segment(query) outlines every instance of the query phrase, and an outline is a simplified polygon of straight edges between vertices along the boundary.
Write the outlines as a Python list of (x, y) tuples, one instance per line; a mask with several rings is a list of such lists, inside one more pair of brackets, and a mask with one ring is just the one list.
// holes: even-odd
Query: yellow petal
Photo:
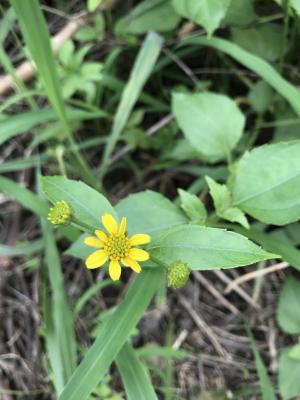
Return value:
[(88, 237), (84, 238), (84, 243), (89, 246), (98, 248), (102, 248), (103, 246), (103, 242), (95, 237), (89, 236), (91, 237)]
[(103, 231), (99, 230), (95, 230), (95, 234), (98, 238), (104, 242), (106, 242), (108, 238), (107, 237), (107, 236)]
[(121, 267), (118, 261), (114, 260), (111, 260), (109, 266), (109, 274), (112, 280), (114, 281), (119, 280), (121, 273)]
[(114, 234), (117, 233), (118, 229), (118, 227), (117, 222), (113, 216), (109, 214), (104, 214), (106, 215), (102, 216), (102, 222), (106, 229), (110, 234)]
[(139, 264), (134, 260), (129, 257), (122, 259), (122, 263), (126, 266), (131, 268), (134, 272), (139, 273), (141, 272), (141, 268)]
[(126, 230), (126, 224), (127, 222), (125, 217), (122, 217), (122, 218), (119, 230), (119, 234), (123, 234), (121, 235), (125, 234)]
[(108, 257), (106, 253), (102, 250), (98, 250), (91, 254), (86, 260), (86, 264), (87, 268), (92, 269), (97, 268), (103, 265), (106, 261)]
[(145, 234), (135, 234), (130, 238), (130, 242), (132, 246), (140, 245), (148, 243), (151, 241), (151, 237), (149, 235)]
[(137, 261), (145, 261), (149, 259), (149, 253), (141, 249), (137, 248), (132, 248), (129, 253), (129, 257)]

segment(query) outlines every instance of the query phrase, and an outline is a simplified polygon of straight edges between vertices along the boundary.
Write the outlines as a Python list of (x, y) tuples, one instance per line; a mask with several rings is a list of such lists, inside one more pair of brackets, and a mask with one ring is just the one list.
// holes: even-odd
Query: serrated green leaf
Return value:
[(168, 230), (150, 243), (147, 249), (150, 253), (152, 260), (167, 266), (176, 261), (181, 260), (187, 263), (190, 268), (196, 270), (207, 270), (223, 268), (230, 268), (252, 264), (259, 261), (278, 257), (265, 251), (243, 236), (238, 234), (221, 229), (211, 228), (192, 225), (184, 225)]
[(300, 382), (299, 378), (300, 374), (300, 362), (289, 357), (289, 352), (291, 349), (290, 347), (284, 349), (281, 354), (279, 361), (279, 374), (278, 376), (279, 390), (283, 400), (288, 400), (296, 397), (300, 395)]
[(291, 276), (287, 278), (284, 284), (280, 295), (278, 308), (277, 311), (277, 319), (281, 329), (288, 333), (293, 334), (300, 334), (300, 281), (295, 278)]
[(200, 199), (197, 196), (186, 191), (178, 188), (178, 192), (181, 200), (181, 207), (187, 216), (192, 222), (199, 223), (200, 225), (204, 225), (207, 217), (207, 213), (204, 205)]
[(234, 102), (228, 96), (214, 93), (206, 92), (196, 94), (174, 93), (172, 100), (172, 110), (179, 125), (186, 137), (197, 151), (205, 156), (212, 157), (218, 160), (230, 157), (231, 150), (236, 146), (243, 132), (245, 121), (245, 117)]
[(120, 201), (116, 207), (116, 209), (120, 217), (125, 216), (127, 217), (127, 227), (129, 234), (142, 233), (150, 234), (152, 238), (158, 235), (162, 231), (174, 226), (181, 225), (187, 222), (187, 219), (176, 205), (172, 204), (171, 201), (166, 198), (162, 195), (152, 191), (148, 190), (146, 191), (131, 195)]
[(215, 30), (219, 27), (222, 20), (225, 16), (231, 1), (232, 0), (173, 0), (173, 4), (178, 14), (193, 21), (197, 23), (205, 28), (209, 35), (212, 35)]
[(233, 205), (261, 221), (266, 223), (278, 225), (284, 225), (296, 221), (300, 218), (300, 141), (295, 142), (281, 143), (261, 146), (248, 153), (245, 154), (235, 166), (235, 172), (232, 183), (232, 189)]
[(209, 187), (210, 193), (213, 199), (214, 205), (216, 210), (216, 214), (221, 218), (228, 220), (232, 222), (237, 222), (249, 230), (249, 225), (246, 217), (242, 211), (238, 208), (232, 206), (231, 194), (229, 190), (225, 184), (220, 184), (216, 182), (210, 177), (206, 176), (206, 180)]
[(99, 228), (101, 220), (101, 216), (107, 213), (111, 214), (115, 216), (115, 211), (107, 199), (101, 194), (84, 183), (79, 181), (71, 180), (61, 176), (42, 177), (42, 185), (43, 191), (48, 199), (53, 203), (57, 201), (64, 200), (70, 204), (73, 213), (76, 219), (94, 228)]

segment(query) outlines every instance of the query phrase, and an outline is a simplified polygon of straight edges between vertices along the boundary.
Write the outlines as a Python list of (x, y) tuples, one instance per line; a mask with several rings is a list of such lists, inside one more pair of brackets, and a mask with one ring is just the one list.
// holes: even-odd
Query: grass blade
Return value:
[[(42, 110), (25, 112), (18, 115), (14, 115), (12, 119), (11, 115), (4, 119), (0, 120), (0, 144), (4, 143), (7, 140), (19, 134), (29, 131), (33, 128), (39, 125), (56, 120), (56, 115), (55, 110), (48, 108)], [(100, 118), (107, 115), (102, 111), (96, 112), (88, 112), (80, 110), (74, 109), (66, 109), (66, 116), (67, 120), (72, 121), (80, 121), (82, 120)]]
[(58, 394), (62, 391), (63, 387), (73, 372), (76, 365), (75, 361), (76, 357), (76, 344), (74, 332), (74, 327), (73, 316), (67, 303), (64, 286), (59, 256), (56, 246), (52, 229), (48, 222), (42, 219), (42, 229), (44, 237), (45, 249), (45, 256), (48, 269), (48, 274), (52, 292), (52, 300), (47, 307), (46, 302), (44, 305), (46, 328), (46, 341), (49, 352), (49, 356), (54, 376), (55, 387)]
[[(38, 0), (23, 1), (15, 0), (10, 0), (16, 14), (26, 43), (37, 68), (41, 79), (43, 83), (49, 100), (57, 114), (66, 135), (72, 145), (75, 144), (71, 129), (68, 122), (62, 97), (60, 90), (60, 86), (53, 54), (51, 49), (50, 38), (46, 22), (40, 8)], [(76, 147), (73, 147), (74, 154), (79, 164), (82, 174), (92, 185), (97, 186), (97, 181), (85, 161)]]
[(10, 197), (18, 202), (25, 208), (31, 211), (35, 214), (42, 217), (47, 217), (48, 212), (49, 208), (46, 203), (40, 198), (29, 190), (21, 186), (7, 178), (3, 177), (0, 177), (0, 190), (5, 193)]
[(248, 335), (250, 339), (251, 343), (252, 351), (254, 356), (256, 368), (259, 379), (262, 397), (263, 400), (276, 400), (276, 397), (271, 383), (268, 375), (267, 370), (261, 357), (256, 343), (254, 338), (250, 330), (248, 329), (247, 328)]
[(113, 314), (101, 330), (96, 340), (76, 370), (60, 396), (58, 400), (85, 400), (97, 385), (127, 340), (132, 330), (136, 325), (147, 307), (162, 278), (163, 271), (158, 268), (151, 271), (144, 271), (139, 275), (129, 291), (126, 297)]
[(298, 115), (300, 115), (300, 92), (291, 84), (283, 78), (281, 76), (271, 65), (259, 57), (224, 39), (215, 38), (195, 37), (197, 38), (188, 39), (182, 42), (182, 44), (192, 44), (209, 46), (219, 50), (229, 55), (248, 68), (255, 72), (265, 80), (271, 86), (288, 101)]
[(44, 243), (43, 239), (37, 239), (37, 240), (26, 242), (16, 246), (12, 246), (4, 245), (0, 244), (0, 256), (14, 257), (19, 256), (26, 256), (30, 255), (39, 251), (44, 247)]
[(118, 355), (116, 359), (116, 363), (122, 378), (128, 400), (156, 400), (158, 399), (156, 395), (149, 376), (147, 369), (139, 359), (131, 345), (129, 343), (125, 343)]
[(160, 52), (163, 42), (163, 38), (156, 33), (150, 32), (147, 36), (143, 43), (133, 67), (129, 80), (123, 92), (121, 99), (115, 118), (111, 134), (104, 152), (102, 162), (102, 177), (105, 174), (108, 162), (111, 155), (132, 110), (141, 93), (143, 87), (150, 75)]

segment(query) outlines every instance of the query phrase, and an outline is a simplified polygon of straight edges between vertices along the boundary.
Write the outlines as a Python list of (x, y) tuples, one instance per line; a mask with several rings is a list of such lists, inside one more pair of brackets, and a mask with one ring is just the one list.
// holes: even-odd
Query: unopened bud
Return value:
[(177, 289), (182, 287), (187, 283), (191, 271), (187, 264), (181, 261), (177, 261), (172, 264), (169, 267), (167, 271), (167, 276), (168, 286)]
[(48, 219), (52, 224), (57, 225), (64, 225), (69, 223), (71, 218), (72, 212), (70, 205), (65, 201), (64, 200), (60, 200), (55, 203), (53, 207), (51, 207), (49, 212), (48, 215)]

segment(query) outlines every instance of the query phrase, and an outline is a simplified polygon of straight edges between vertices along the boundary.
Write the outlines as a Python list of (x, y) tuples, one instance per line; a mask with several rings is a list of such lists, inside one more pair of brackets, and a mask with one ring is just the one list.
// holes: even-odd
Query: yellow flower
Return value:
[(112, 280), (119, 280), (121, 273), (121, 267), (120, 262), (126, 267), (130, 267), (133, 271), (137, 273), (141, 272), (141, 267), (137, 261), (145, 261), (149, 259), (149, 254), (144, 250), (134, 247), (136, 246), (149, 243), (151, 239), (149, 235), (143, 234), (136, 234), (129, 238), (126, 233), (126, 219), (124, 216), (121, 221), (120, 227), (119, 228), (117, 222), (113, 216), (109, 214), (105, 214), (102, 218), (102, 223), (108, 232), (108, 235), (100, 230), (96, 230), (95, 233), (96, 237), (92, 236), (84, 238), (84, 243), (89, 246), (100, 249), (90, 255), (86, 260), (86, 264), (87, 268), (92, 269), (103, 266), (109, 258), (109, 274)]
[(52, 224), (57, 225), (64, 225), (70, 222), (72, 214), (72, 211), (70, 206), (66, 201), (62, 200), (55, 202), (54, 206), (50, 208), (48, 215), (48, 219)]

